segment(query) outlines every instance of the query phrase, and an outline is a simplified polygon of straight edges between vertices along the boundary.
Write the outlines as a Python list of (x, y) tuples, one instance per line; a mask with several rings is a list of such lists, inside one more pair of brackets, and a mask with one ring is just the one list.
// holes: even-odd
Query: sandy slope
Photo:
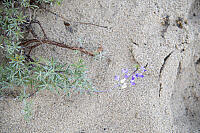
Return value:
[[(110, 27), (106, 29), (98, 27), (74, 23), (71, 23), (73, 31), (66, 30), (62, 18), (58, 18), (47, 12), (45, 13), (37, 12), (37, 18), (42, 24), (49, 38), (56, 41), (65, 42), (73, 46), (79, 46), (78, 40), (82, 39), (84, 48), (93, 51), (102, 43), (105, 57), (98, 61), (93, 58), (83, 54), (76, 54), (69, 50), (45, 45), (41, 46), (34, 50), (33, 54), (39, 56), (60, 58), (58, 59), (63, 62), (73, 62), (80, 57), (84, 59), (89, 69), (89, 77), (93, 80), (95, 87), (102, 91), (111, 88), (114, 84), (114, 75), (121, 75), (121, 69), (126, 68), (131, 69), (136, 62), (143, 66), (148, 63), (147, 70), (143, 79), (138, 79), (135, 86), (122, 89), (116, 88), (108, 92), (90, 95), (86, 94), (82, 95), (74, 95), (69, 98), (62, 96), (61, 97), (51, 92), (45, 91), (39, 93), (31, 99), (33, 102), (33, 120), (29, 123), (25, 122), (20, 112), (22, 108), (22, 103), (11, 99), (1, 99), (0, 128), (1, 133), (89, 133), (116, 132), (145, 133), (196, 133), (200, 132), (200, 86), (199, 82), (200, 66), (197, 61), (200, 57), (200, 0), (166, 0), (160, 1), (148, 0), (65, 0), (61, 6), (55, 6), (49, 9), (58, 12), (67, 18), (74, 21), (89, 22)], [(169, 20), (165, 19), (169, 15)], [(178, 26), (179, 17), (181, 18)]]

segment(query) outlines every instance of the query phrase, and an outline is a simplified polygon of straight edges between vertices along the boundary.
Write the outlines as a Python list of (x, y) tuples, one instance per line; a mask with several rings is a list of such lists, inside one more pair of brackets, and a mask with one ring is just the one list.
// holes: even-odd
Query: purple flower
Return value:
[(131, 82), (130, 80), (131, 85), (135, 85), (134, 79), (136, 78), (133, 76), (132, 75)]
[(123, 78), (128, 79), (130, 75), (130, 74), (127, 74), (123, 76), (125, 77)]
[(131, 85), (135, 85), (135, 84), (132, 80), (130, 81)]
[(118, 81), (119, 81), (120, 77), (119, 76), (115, 76), (115, 80)]
[(122, 69), (122, 73), (128, 73), (128, 69)]
[(144, 77), (143, 72), (144, 72), (147, 70), (143, 67), (138, 68), (140, 67), (138, 66), (137, 65), (135, 69), (134, 67), (134, 71), (133, 71), (129, 73), (128, 74), (128, 69), (126, 68), (127, 69), (122, 69), (122, 72), (124, 76), (124, 78), (120, 80), (120, 77), (119, 76), (115, 76), (115, 80), (119, 82), (121, 82), (117, 85), (120, 86), (123, 88), (126, 88), (127, 86), (127, 85), (126, 81), (130, 78), (130, 81), (127, 82), (130, 82), (132, 86), (133, 85), (136, 85), (135, 80), (134, 82), (135, 78), (139, 78), (139, 77), (143, 78)]
[(134, 80), (135, 78), (133, 75), (131, 80)]
[(143, 78), (145, 76), (141, 75), (139, 77)]
[(143, 78), (145, 76), (141, 75), (140, 76), (137, 72), (136, 77), (138, 78), (139, 77)]

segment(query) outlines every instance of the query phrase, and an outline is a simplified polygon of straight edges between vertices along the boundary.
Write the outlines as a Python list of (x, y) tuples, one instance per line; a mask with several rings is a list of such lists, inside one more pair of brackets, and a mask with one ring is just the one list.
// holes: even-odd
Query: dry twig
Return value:
[[(67, 45), (66, 45), (63, 43), (61, 43), (54, 41), (43, 39), (44, 40), (33, 39), (29, 40), (28, 40), (19, 44), (21, 46), (26, 46), (32, 43), (37, 43), (37, 44), (27, 48), (30, 48), (31, 51), (32, 49), (37, 47), (38, 46), (42, 44), (40, 43), (54, 45), (59, 47), (66, 48), (73, 50), (77, 50), (81, 52), (91, 56), (95, 56), (96, 55), (92, 52), (88, 51), (81, 47), (75, 47)], [(102, 51), (102, 46), (100, 46), (97, 51), (100, 52)]]

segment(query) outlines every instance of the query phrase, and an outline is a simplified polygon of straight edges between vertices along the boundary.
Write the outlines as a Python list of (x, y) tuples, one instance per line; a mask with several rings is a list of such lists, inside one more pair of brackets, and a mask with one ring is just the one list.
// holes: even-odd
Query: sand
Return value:
[[(33, 102), (32, 107), (32, 118), (29, 123), (25, 121), (21, 112), (23, 106), (22, 102), (12, 98), (1, 98), (0, 103), (0, 132), (5, 133), (101, 133), (105, 132), (112, 133), (119, 133), (123, 132), (132, 133), (196, 133), (200, 132), (200, 86), (199, 82), (200, 78), (200, 64), (198, 61), (200, 57), (200, 0), (167, 0), (163, 1), (147, 0), (109, 0), (105, 1), (101, 0), (64, 0), (61, 6), (57, 6), (49, 7), (50, 10), (61, 14), (68, 19), (74, 21), (71, 23), (72, 29), (66, 29), (61, 18), (57, 18), (51, 13), (39, 11), (36, 14), (36, 19), (40, 21), (45, 30), (49, 39), (65, 43), (72, 46), (80, 46), (80, 38), (82, 41), (82, 46), (88, 50), (94, 51), (102, 44), (104, 57), (98, 60), (84, 54), (77, 54), (70, 50), (48, 45), (44, 45), (40, 46), (33, 51), (32, 55), (57, 58), (60, 62), (71, 63), (82, 57), (89, 69), (88, 75), (92, 80), (95, 87), (99, 90), (111, 90), (107, 92), (88, 94), (75, 94), (70, 97), (60, 96), (55, 93), (45, 90), (28, 99)], [(135, 86), (130, 86), (126, 88), (117, 88), (111, 89), (115, 83), (114, 76), (118, 75), (122, 76), (121, 69), (124, 68), (131, 70), (136, 62), (143, 66), (148, 63), (144, 77), (137, 80)], [(76, 21), (87, 22), (105, 26), (109, 28), (103, 28), (95, 26), (73, 23)], [(35, 25), (36, 30), (39, 28)]]

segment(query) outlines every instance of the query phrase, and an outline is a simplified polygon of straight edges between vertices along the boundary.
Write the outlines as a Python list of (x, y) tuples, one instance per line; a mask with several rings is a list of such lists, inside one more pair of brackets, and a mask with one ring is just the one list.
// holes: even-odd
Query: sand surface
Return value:
[[(36, 14), (36, 19), (40, 21), (45, 30), (49, 39), (65, 43), (72, 46), (80, 46), (80, 38), (82, 41), (82, 47), (93, 52), (102, 44), (104, 57), (98, 60), (81, 53), (76, 54), (70, 50), (48, 45), (44, 45), (40, 46), (33, 51), (32, 55), (57, 58), (60, 62), (71, 63), (79, 58), (83, 58), (88, 68), (89, 68), (88, 75), (92, 80), (95, 87), (99, 90), (108, 90), (116, 83), (113, 76), (118, 75), (122, 76), (121, 69), (124, 68), (133, 69), (133, 65), (137, 63), (144, 67), (148, 62), (147, 70), (144, 74), (144, 78), (139, 78), (136, 82), (135, 86), (124, 88), (116, 88), (112, 89), (108, 92), (81, 95), (75, 94), (68, 98), (63, 95), (60, 96), (49, 91), (42, 91), (38, 93), (33, 97), (28, 99), (33, 102), (32, 107), (33, 119), (29, 122), (25, 121), (21, 113), (23, 106), (22, 102), (11, 98), (1, 98), (0, 103), (0, 133), (105, 133), (103, 132), (113, 133), (200, 133), (200, 62), (198, 61), (200, 57), (200, 0), (161, 0), (163, 1), (150, 0), (64, 0), (61, 6), (57, 6), (49, 7), (50, 10), (61, 14), (68, 19), (73, 21), (71, 24), (72, 29), (66, 29), (61, 18), (57, 17), (50, 13), (39, 11)], [(76, 23), (74, 21), (88, 22), (109, 27), (104, 28)], [(36, 30), (39, 28), (35, 25)]]

